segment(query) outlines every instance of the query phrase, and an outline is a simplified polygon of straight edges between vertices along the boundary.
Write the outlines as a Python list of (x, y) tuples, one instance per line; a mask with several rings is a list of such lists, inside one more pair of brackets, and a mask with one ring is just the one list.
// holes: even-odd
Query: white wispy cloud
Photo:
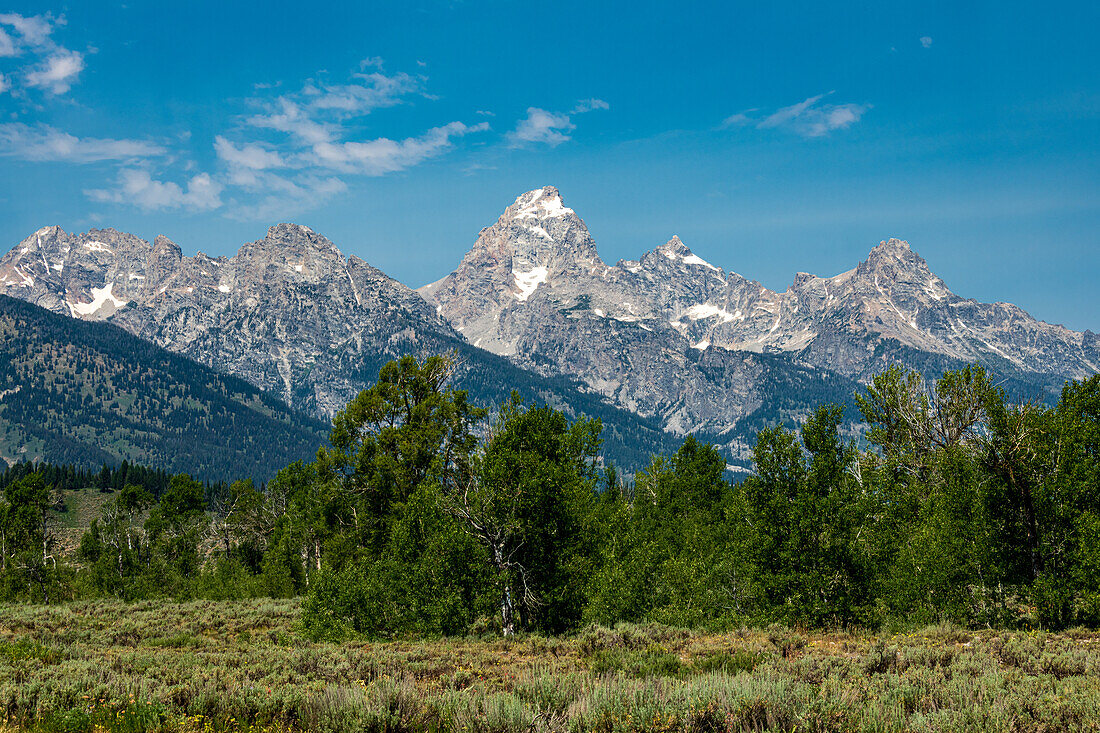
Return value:
[(0, 57), (9, 57), (16, 56), (18, 53), (13, 39), (4, 29), (0, 28)]
[(85, 67), (83, 54), (62, 48), (54, 51), (38, 66), (28, 71), (25, 76), (26, 84), (30, 87), (42, 88), (55, 95), (63, 94), (69, 91), (76, 78)]
[(258, 144), (245, 144), (237, 146), (219, 134), (215, 139), (215, 150), (218, 157), (232, 167), (254, 170), (262, 170), (285, 167), (286, 164), (278, 153)]
[(344, 172), (375, 176), (403, 170), (440, 154), (451, 147), (452, 139), (490, 129), (487, 122), (470, 125), (455, 121), (429, 130), (422, 135), (397, 141), (384, 137), (361, 142), (323, 143), (313, 146), (314, 161), (321, 166)]
[(22, 43), (31, 46), (45, 46), (51, 43), (50, 37), (55, 27), (66, 24), (63, 18), (55, 18), (50, 14), (31, 16), (25, 16), (15, 13), (0, 14), (0, 25), (9, 26), (18, 34)]
[(30, 126), (22, 123), (0, 123), (0, 155), (31, 161), (56, 161), (82, 164), (106, 161), (119, 161), (165, 155), (167, 151), (165, 147), (157, 143), (145, 140), (98, 138), (80, 138), (47, 125)]
[[(314, 169), (335, 171), (340, 173), (376, 176), (403, 170), (444, 152), (450, 148), (454, 139), (490, 129), (487, 123), (469, 124), (455, 121), (428, 130), (422, 134), (398, 140), (382, 137), (363, 140), (353, 139), (345, 124), (350, 120), (367, 115), (376, 110), (404, 103), (412, 96), (423, 96), (422, 78), (402, 73), (387, 74), (382, 71), (383, 60), (374, 56), (361, 62), (361, 68), (377, 68), (373, 72), (352, 74), (350, 82), (343, 85), (310, 81), (297, 93), (280, 95), (273, 100), (254, 102), (264, 110), (247, 118), (247, 123), (252, 127), (283, 132), (291, 138), (283, 143), (287, 149), (281, 159), (284, 165), (305, 170)], [(232, 150), (251, 149), (253, 156), (259, 156), (259, 149), (246, 145)], [(229, 155), (231, 143), (222, 137), (221, 147)]]
[(509, 144), (512, 148), (535, 144), (543, 144), (554, 147), (571, 139), (571, 133), (576, 129), (576, 125), (572, 120), (572, 116), (599, 109), (609, 109), (608, 102), (595, 98), (579, 101), (572, 109), (564, 113), (553, 112), (537, 107), (529, 107), (525, 118), (519, 121), (515, 129), (506, 134)]
[(257, 198), (240, 201), (236, 200), (231, 201), (226, 213), (229, 218), (245, 221), (263, 221), (268, 222), (278, 219), (284, 220), (320, 206), (334, 196), (347, 190), (347, 184), (339, 178), (318, 176), (308, 174), (299, 176), (293, 179), (268, 172), (253, 172), (254, 179), (250, 184), (241, 186), (244, 190), (260, 194)]
[(933, 40), (930, 36), (923, 36), (919, 39), (923, 48), (927, 49), (931, 47)]
[(753, 115), (757, 110), (753, 109), (731, 115), (723, 120), (721, 127), (751, 126), (757, 129), (785, 129), (806, 138), (822, 137), (833, 131), (847, 128), (860, 120), (863, 115), (871, 108), (870, 104), (845, 103), (841, 104), (822, 104), (823, 100), (832, 95), (833, 91), (813, 96), (795, 104), (781, 108), (763, 117)]
[(758, 110), (750, 109), (743, 112), (736, 113), (725, 118), (721, 124), (721, 128), (726, 128), (751, 124), (754, 124), (758, 121), (753, 119), (750, 115)]
[(516, 128), (507, 134), (512, 147), (518, 147), (528, 143), (544, 143), (552, 147), (560, 144), (570, 139), (569, 133), (577, 127), (571, 121), (568, 115), (561, 113), (555, 113), (536, 107), (528, 107), (527, 112), (527, 117), (519, 121)]
[(363, 137), (360, 119), (377, 110), (432, 97), (424, 91), (425, 76), (386, 72), (382, 58), (373, 57), (361, 60), (358, 71), (339, 84), (323, 79), (309, 80), (296, 91), (249, 100), (254, 112), (243, 119), (244, 128), (215, 137), (215, 152), (225, 168), (221, 178), (228, 185), (226, 215), (238, 219), (285, 218), (294, 213), (316, 207), (347, 189), (346, 176), (380, 176), (405, 170), (451, 150), (459, 138), (491, 129), (486, 121), (475, 124), (453, 121), (404, 138)]
[[(87, 188), (83, 194), (92, 201), (151, 210), (222, 211), (229, 217), (245, 219), (283, 218), (316, 207), (348, 189), (348, 176), (380, 176), (405, 170), (450, 151), (462, 137), (490, 130), (488, 122), (451, 121), (402, 137), (364, 135), (362, 118), (377, 110), (431, 97), (424, 92), (425, 76), (386, 72), (381, 58), (368, 58), (341, 83), (330, 82), (323, 74), (288, 93), (281, 84), (257, 88), (257, 97), (247, 101), (237, 126), (213, 137), (217, 166), (204, 172), (180, 147), (194, 144), (188, 136), (153, 140), (80, 137), (44, 124), (30, 125), (19, 122), (0, 122), (0, 156), (77, 164), (114, 163), (114, 172), (105, 183)], [(0, 52), (28, 56), (14, 77), (0, 75), (0, 95), (11, 81), (21, 85), (21, 93), (37, 88), (54, 95), (68, 91), (85, 67), (85, 55), (59, 46), (50, 39), (53, 29), (63, 21), (49, 16), (26, 17), (0, 13)], [(599, 100), (583, 100), (570, 115), (607, 105)]]
[(235, 198), (230, 201), (226, 216), (240, 220), (265, 220), (271, 218), (286, 218), (319, 205), (333, 196), (346, 190), (346, 184), (338, 178), (288, 170), (289, 175), (271, 172), (278, 169), (286, 169), (291, 165), (282, 155), (266, 146), (254, 143), (237, 146), (221, 135), (215, 137), (215, 149), (219, 159), (227, 165), (226, 183), (240, 190), (239, 193), (254, 194), (258, 197), (245, 200)]
[(584, 100), (580, 100), (576, 106), (572, 109), (570, 114), (579, 114), (598, 109), (605, 110), (609, 110), (609, 104), (603, 100), (594, 98)]
[(335, 85), (317, 85), (306, 88), (305, 92), (310, 98), (309, 106), (319, 110), (332, 110), (350, 115), (359, 115), (366, 114), (375, 109), (393, 106), (401, 103), (406, 96), (420, 90), (420, 82), (410, 75), (402, 73), (388, 76), (380, 72), (354, 74), (352, 83)]
[(313, 144), (330, 141), (336, 133), (335, 125), (320, 122), (313, 118), (305, 108), (289, 98), (281, 97), (275, 101), (274, 105), (264, 113), (250, 117), (247, 122), (254, 127), (269, 129), (294, 135), (306, 143)]
[(64, 17), (55, 18), (52, 14), (25, 16), (15, 13), (0, 14), (0, 57), (19, 57), (28, 56), (28, 61), (16, 71), (15, 76), (29, 89), (42, 89), (53, 96), (67, 93), (85, 67), (84, 54), (57, 44), (52, 38), (53, 30), (65, 24)]
[(181, 209), (195, 211), (206, 211), (222, 206), (221, 195), (224, 186), (205, 173), (199, 173), (189, 179), (185, 188), (172, 181), (161, 181), (154, 179), (149, 171), (141, 168), (128, 168), (120, 171), (116, 187), (111, 189), (93, 189), (84, 191), (86, 196), (95, 201), (109, 203), (122, 203), (134, 205), (145, 210)]
[[(391, 107), (406, 102), (410, 96), (423, 95), (423, 77), (415, 77), (405, 73), (386, 74), (381, 69), (383, 60), (376, 57), (361, 61), (361, 72), (351, 74), (347, 83), (333, 83), (321, 80), (308, 80), (299, 91), (281, 95), (271, 100), (256, 99), (252, 102), (264, 110), (248, 119), (253, 126), (295, 133), (313, 141), (321, 137), (321, 130), (330, 130), (333, 122), (366, 115), (376, 109)], [(324, 125), (317, 120), (322, 117), (330, 121)], [(363, 70), (370, 68), (378, 70), (369, 72)]]
[[(150, 169), (171, 159), (171, 151), (164, 142), (138, 139), (81, 137), (43, 123), (3, 122), (0, 126), (0, 155), (29, 161), (77, 164), (113, 163), (118, 166), (113, 187), (86, 190), (84, 194), (94, 201), (134, 205), (146, 210), (165, 209), (204, 211), (219, 208), (224, 184), (207, 173), (192, 174), (182, 183), (156, 179)], [(0, 93), (19, 85), (17, 92), (25, 97), (29, 90), (39, 89), (50, 95), (61, 95), (69, 91), (85, 67), (85, 54), (60, 45), (53, 40), (53, 31), (64, 24), (64, 18), (48, 14), (31, 16), (3, 12), (0, 16), (0, 56), (23, 59), (11, 74), (0, 75)], [(256, 151), (249, 146), (235, 151), (239, 161), (256, 160)]]

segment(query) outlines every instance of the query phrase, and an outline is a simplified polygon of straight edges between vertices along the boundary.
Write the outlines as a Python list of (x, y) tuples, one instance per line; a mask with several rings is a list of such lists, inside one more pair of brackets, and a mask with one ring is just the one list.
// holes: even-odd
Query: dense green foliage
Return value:
[(628, 482), (599, 458), (601, 423), (512, 396), (490, 416), (449, 384), (456, 362), (449, 356), (394, 361), (334, 419), (329, 442), (310, 463), (297, 461), (260, 488), (247, 481), (205, 486), (183, 475), (157, 487), (103, 478), (112, 492), (71, 559), (52, 552), (49, 485), (43, 473), (24, 471), (6, 486), (0, 516), (4, 546), (4, 594), (11, 599), (47, 600), (106, 595), (132, 599), (156, 596), (220, 598), (303, 595), (302, 631), (314, 639), (451, 635), (474, 631), (564, 633), (589, 623), (656, 622), (683, 627), (719, 629), (770, 623), (820, 627), (949, 621), (965, 625), (1066, 627), (1100, 624), (1100, 378), (1066, 384), (1058, 405), (1012, 404), (979, 366), (950, 371), (930, 385), (917, 373), (892, 367), (854, 397), (868, 431), (864, 447), (843, 438), (843, 407), (823, 404), (796, 431), (780, 425), (760, 430), (754, 450), (755, 473), (734, 484), (717, 449), (691, 436), (671, 456), (657, 456)]
[(0, 454), (6, 460), (40, 460), (89, 467), (107, 463), (115, 466), (124, 460), (213, 480), (235, 475), (265, 480), (286, 464), (288, 457), (310, 457), (323, 436), (323, 424), (291, 409), (240, 379), (226, 376), (136, 337), (113, 325), (68, 318), (5, 295), (0, 297)]

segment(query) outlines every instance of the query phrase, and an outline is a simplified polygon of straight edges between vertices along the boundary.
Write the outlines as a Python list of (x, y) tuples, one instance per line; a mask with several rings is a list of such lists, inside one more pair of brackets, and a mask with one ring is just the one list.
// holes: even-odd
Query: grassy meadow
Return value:
[(659, 626), (590, 627), (571, 637), (464, 638), (373, 643), (313, 644), (297, 635), (297, 602), (264, 600), (241, 602), (93, 602), (54, 606), (0, 605), (0, 710), (5, 730), (74, 731), (468, 731), (534, 733), (541, 731), (724, 731), (794, 730), (817, 731), (1100, 731), (1100, 633), (968, 631), (946, 626), (894, 634), (802, 633), (779, 627), (722, 634), (699, 633)]

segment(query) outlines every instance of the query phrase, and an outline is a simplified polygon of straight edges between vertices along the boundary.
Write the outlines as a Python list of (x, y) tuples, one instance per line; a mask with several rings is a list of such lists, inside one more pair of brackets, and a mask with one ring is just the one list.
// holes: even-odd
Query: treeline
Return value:
[(654, 621), (680, 626), (722, 628), (778, 622), (816, 627), (950, 621), (968, 625), (1063, 627), (1100, 622), (1100, 376), (1065, 384), (1058, 406), (1010, 403), (979, 366), (948, 372), (932, 384), (898, 367), (880, 374), (854, 399), (868, 431), (861, 447), (841, 437), (842, 407), (821, 405), (796, 431), (780, 425), (760, 431), (754, 450), (755, 473), (734, 484), (719, 451), (691, 437), (627, 482), (599, 459), (601, 423), (514, 398), (490, 415), (447, 384), (455, 364), (448, 357), (406, 358), (383, 366), (378, 381), (335, 416), (329, 442), (312, 462), (295, 462), (262, 487), (241, 481), (214, 491), (184, 476), (173, 477), (160, 496), (131, 482), (113, 492), (72, 558), (54, 558), (50, 549), (46, 480), (38, 471), (6, 485), (2, 518), (5, 597), (39, 601), (108, 594), (130, 599), (160, 595), (216, 598), (304, 594), (302, 626), (314, 638), (532, 631), (562, 634), (589, 622)]
[(105, 492), (121, 490), (128, 484), (135, 484), (158, 498), (169, 485), (171, 474), (164, 469), (153, 469), (124, 461), (116, 467), (105, 464), (97, 471), (70, 464), (62, 465), (45, 462), (19, 462), (5, 468), (0, 474), (0, 492), (10, 484), (24, 479), (32, 474), (39, 474), (47, 489), (53, 493), (93, 488)]

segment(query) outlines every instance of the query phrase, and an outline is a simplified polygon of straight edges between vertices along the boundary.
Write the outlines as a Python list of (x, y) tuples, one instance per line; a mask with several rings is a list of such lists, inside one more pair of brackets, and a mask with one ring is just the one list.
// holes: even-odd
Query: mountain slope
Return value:
[(940, 367), (978, 360), (1025, 384), (1044, 389), (1062, 379), (1096, 373), (1100, 359), (1096, 336), (1037, 321), (1009, 303), (983, 304), (954, 295), (905, 242), (891, 239), (878, 245), (859, 267), (830, 279), (801, 274), (783, 294), (711, 265), (692, 253), (677, 237), (636, 260), (610, 266), (602, 261), (583, 221), (564, 204), (556, 188), (547, 187), (522, 194), (477, 240), (452, 274), (419, 290), (472, 343), (544, 373), (568, 373), (631, 410), (658, 420), (674, 433), (702, 429), (721, 435), (739, 431), (784, 398), (793, 412), (826, 396), (849, 395), (854, 386), (895, 361)]
[[(717, 436), (743, 453), (748, 437), (745, 426), (764, 414), (797, 419), (820, 401), (848, 402), (858, 385), (848, 378), (777, 355), (709, 348), (705, 339), (688, 339), (670, 312), (698, 293), (678, 292), (680, 286), (708, 292), (726, 284), (720, 273), (685, 251), (673, 262), (670, 249), (651, 253), (641, 262), (607, 266), (599, 257), (584, 222), (562, 202), (557, 190), (550, 187), (523, 194), (492, 226), (485, 229), (453, 274), (420, 290), (471, 343), (508, 357), (520, 365), (546, 374), (563, 373), (581, 379), (593, 389), (636, 413), (652, 418), (674, 433), (702, 432)], [(683, 277), (685, 267), (704, 276), (696, 281)]]
[(0, 294), (0, 456), (6, 461), (37, 460), (93, 466), (127, 460), (211, 480), (230, 480), (241, 477), (265, 479), (292, 460), (310, 457), (326, 437), (326, 425), (296, 412), (242, 380), (220, 374), (135, 337), (113, 325), (74, 320)]

